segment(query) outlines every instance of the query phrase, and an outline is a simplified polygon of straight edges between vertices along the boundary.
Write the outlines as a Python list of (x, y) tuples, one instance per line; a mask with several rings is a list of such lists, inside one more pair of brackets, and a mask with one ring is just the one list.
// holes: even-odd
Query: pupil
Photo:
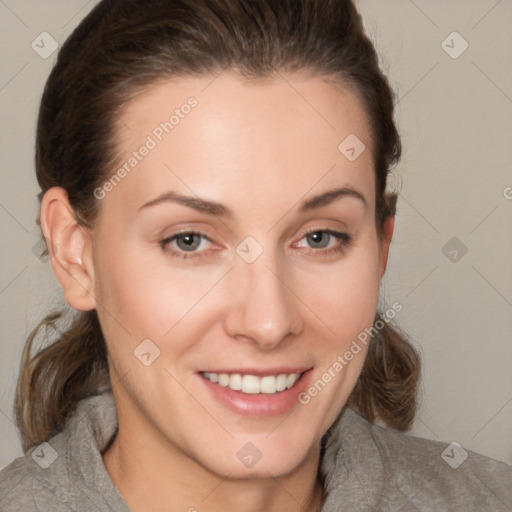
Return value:
[(326, 240), (323, 241), (326, 242), (327, 242), (327, 238), (328, 234), (324, 232), (314, 232), (316, 233), (312, 233), (310, 236), (314, 244), (319, 244), (323, 247), (327, 246), (326, 245), (324, 242), (322, 245), (322, 240), (325, 234), (326, 236)]
[(190, 234), (186, 235), (182, 235), (177, 241), (179, 246), (181, 240), (183, 243), (183, 247), (180, 248), (187, 250), (194, 249), (199, 245), (198, 239), (198, 235), (194, 234)]

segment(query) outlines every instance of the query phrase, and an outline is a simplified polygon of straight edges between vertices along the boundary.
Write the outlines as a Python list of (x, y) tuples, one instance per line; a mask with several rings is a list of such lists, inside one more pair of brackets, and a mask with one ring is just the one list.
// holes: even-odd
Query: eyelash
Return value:
[[(346, 248), (350, 246), (352, 242), (352, 237), (346, 233), (340, 232), (330, 229), (321, 229), (315, 228), (304, 233), (300, 239), (301, 240), (309, 235), (317, 233), (324, 233), (332, 236), (338, 240), (337, 246), (329, 249), (319, 249), (309, 248), (308, 253), (320, 253), (323, 255), (329, 255), (343, 252)], [(182, 259), (198, 259), (208, 257), (208, 253), (206, 251), (198, 252), (187, 252), (167, 248), (171, 242), (181, 237), (188, 235), (197, 235), (210, 242), (212, 242), (209, 237), (200, 232), (191, 230), (193, 231), (183, 231), (166, 238), (159, 242), (161, 247), (164, 252), (170, 252), (171, 255)]]

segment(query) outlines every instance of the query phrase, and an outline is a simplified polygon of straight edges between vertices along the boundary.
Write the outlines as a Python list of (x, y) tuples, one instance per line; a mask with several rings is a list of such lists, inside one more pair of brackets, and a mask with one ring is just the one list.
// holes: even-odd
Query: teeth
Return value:
[(241, 392), (249, 394), (256, 394), (260, 393), (261, 386), (260, 385), (260, 380), (258, 377), (251, 375), (244, 375), (242, 378), (242, 387)]
[(261, 378), (253, 375), (229, 374), (221, 373), (221, 374), (210, 372), (203, 372), (202, 375), (207, 379), (224, 387), (228, 387), (233, 390), (248, 394), (273, 394), (291, 388), (296, 382), (301, 375), (298, 373), (265, 376)]
[(260, 391), (263, 393), (272, 394), (276, 393), (277, 390), (276, 385), (276, 377), (272, 376), (266, 376), (261, 379), (260, 386)]
[(225, 387), (229, 386), (230, 382), (230, 378), (229, 375), (225, 374), (219, 374), (218, 377), (218, 384), (221, 386)]
[(237, 391), (242, 390), (243, 382), (242, 376), (239, 374), (234, 374), (230, 376), (229, 385), (230, 389), (235, 390)]
[(279, 391), (283, 391), (285, 388), (286, 390), (287, 382), (287, 378), (286, 374), (281, 374), (277, 376), (276, 381), (276, 390)]
[(291, 388), (295, 383), (297, 380), (299, 376), (298, 374), (291, 374), (287, 376), (287, 385), (286, 383), (287, 388)]

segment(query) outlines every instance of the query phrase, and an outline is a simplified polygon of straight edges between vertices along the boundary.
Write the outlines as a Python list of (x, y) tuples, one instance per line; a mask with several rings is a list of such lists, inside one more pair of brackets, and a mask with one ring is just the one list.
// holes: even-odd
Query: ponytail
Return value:
[(26, 343), (22, 356), (20, 373), (17, 384), (14, 408), (16, 421), (21, 434), (22, 446), (24, 451), (50, 438), (62, 430), (67, 417), (81, 399), (99, 393), (103, 389), (110, 387), (104, 340), (96, 312), (97, 311), (79, 312), (68, 329), (60, 335), (58, 339), (32, 356), (33, 343), (40, 331), (45, 330), (45, 337), (49, 336), (50, 329), (58, 332), (56, 325), (58, 320), (62, 318), (64, 311), (59, 311), (46, 316), (31, 333)]
[(420, 358), (418, 352), (398, 329), (381, 320), (385, 324), (371, 339), (363, 368), (355, 387), (348, 400), (347, 406), (352, 408), (372, 424), (378, 418), (388, 427), (401, 431), (410, 430), (416, 412), (418, 387), (420, 375)]

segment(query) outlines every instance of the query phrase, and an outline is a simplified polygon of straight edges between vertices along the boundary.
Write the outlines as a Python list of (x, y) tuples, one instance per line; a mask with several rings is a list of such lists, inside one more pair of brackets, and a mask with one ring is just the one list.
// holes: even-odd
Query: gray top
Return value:
[[(346, 408), (331, 430), (333, 435), (327, 436), (320, 469), (325, 482), (325, 499), (320, 512), (421, 511), (512, 512), (512, 468), (506, 464), (464, 449), (458, 445), (442, 443), (414, 437), (370, 424), (352, 410)], [(102, 461), (101, 452), (117, 432), (117, 414), (112, 394), (109, 392), (81, 401), (67, 422), (64, 431), (15, 460), (0, 472), (0, 512), (24, 511), (81, 512), (109, 511), (130, 512), (129, 508), (109, 476)]]

